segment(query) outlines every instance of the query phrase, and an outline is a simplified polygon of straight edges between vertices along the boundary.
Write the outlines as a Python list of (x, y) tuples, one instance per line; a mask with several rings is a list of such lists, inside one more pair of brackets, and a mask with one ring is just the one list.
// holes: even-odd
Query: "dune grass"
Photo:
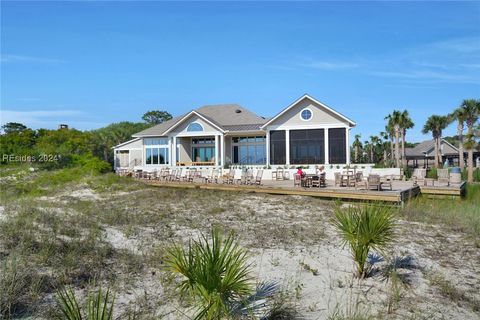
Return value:
[(401, 212), (405, 219), (440, 225), (450, 228), (454, 231), (466, 234), (474, 239), (480, 247), (480, 184), (470, 184), (467, 187), (466, 197), (462, 199), (433, 199), (423, 196), (416, 198), (409, 202)]

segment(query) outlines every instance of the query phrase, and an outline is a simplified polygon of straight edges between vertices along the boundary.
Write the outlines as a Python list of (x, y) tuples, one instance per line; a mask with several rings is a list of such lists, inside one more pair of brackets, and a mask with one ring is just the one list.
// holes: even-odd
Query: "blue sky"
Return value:
[[(465, 98), (480, 98), (480, 2), (470, 2), (175, 2), (1, 2), (1, 122), (14, 121), (22, 122), (34, 128), (56, 128), (59, 123), (67, 123), (79, 129), (92, 129), (123, 120), (138, 121), (146, 110), (165, 109), (176, 116), (201, 105), (219, 103), (238, 103), (263, 116), (272, 116), (303, 94), (308, 93), (356, 121), (358, 125), (351, 134), (362, 133), (362, 140), (383, 130), (385, 116), (395, 108), (409, 110), (416, 125), (408, 134), (410, 140), (419, 141), (425, 138), (420, 131), (427, 117), (434, 113), (447, 114)], [(456, 128), (453, 124), (445, 133), (453, 134)]]

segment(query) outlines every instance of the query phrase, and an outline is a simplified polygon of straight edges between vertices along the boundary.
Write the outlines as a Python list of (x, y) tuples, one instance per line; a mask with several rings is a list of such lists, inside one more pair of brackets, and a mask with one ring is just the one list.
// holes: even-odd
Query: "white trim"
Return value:
[(355, 122), (336, 111), (329, 107), (323, 103), (315, 99), (307, 94), (306, 94), (302, 96), (279, 113), (268, 121), (263, 125), (259, 128), (263, 129), (269, 125), (296, 105), (302, 100), (306, 98), (314, 102), (329, 111), (333, 113), (344, 120), (348, 122), (351, 126), (355, 126), (356, 124)]
[(133, 150), (142, 150), (142, 147), (129, 148), (123, 147), (119, 147), (121, 148), (115, 148), (114, 151), (118, 151)]
[(220, 136), (221, 140), (220, 142), (221, 148), (221, 153), (220, 162), (221, 168), (224, 168), (225, 162), (225, 142), (224, 135), (222, 135)]
[(290, 130), (288, 129), (286, 130), (285, 131), (285, 142), (286, 152), (285, 163), (286, 165), (290, 165)]
[(219, 132), (183, 132), (176, 135), (174, 136), (177, 137), (201, 137), (210, 136), (214, 136), (219, 134)]
[[(311, 109), (309, 107), (305, 107), (307, 108), (304, 108), (300, 111), (299, 116), (302, 121), (307, 122), (311, 121), (313, 117), (313, 113)], [(308, 119), (304, 119), (302, 116), (302, 113), (305, 111), (309, 111), (310, 113), (310, 117)]]
[(266, 133), (266, 166), (268, 167), (270, 164), (270, 131), (269, 129)]
[(347, 164), (349, 164), (351, 163), (350, 158), (350, 146), (349, 142), (350, 128), (349, 128), (345, 130), (346, 134), (346, 160)]
[(269, 130), (294, 130), (313, 129), (317, 129), (344, 128), (348, 128), (350, 127), (344, 124), (336, 123), (338, 124), (313, 124), (293, 125), (288, 125), (268, 126)]
[(172, 126), (170, 128), (163, 132), (163, 135), (165, 135), (172, 131), (173, 129), (177, 127), (186, 119), (190, 116), (192, 115), (196, 115), (197, 116), (211, 125), (223, 133), (225, 132), (222, 128), (212, 122), (199, 113), (194, 110), (193, 110), (178, 121)]
[(215, 166), (218, 166), (219, 164), (219, 141), (218, 137), (220, 136), (216, 135), (215, 136), (215, 148), (214, 146), (215, 150)]
[(325, 165), (329, 164), (329, 128), (325, 128), (324, 133), (324, 161)]
[[(204, 126), (200, 123), (196, 121), (191, 121), (193, 122), (190, 122), (187, 126), (185, 130), (185, 132), (204, 132), (205, 130)], [(202, 129), (199, 131), (189, 131), (188, 129), (192, 124), (195, 124), (199, 125)]]

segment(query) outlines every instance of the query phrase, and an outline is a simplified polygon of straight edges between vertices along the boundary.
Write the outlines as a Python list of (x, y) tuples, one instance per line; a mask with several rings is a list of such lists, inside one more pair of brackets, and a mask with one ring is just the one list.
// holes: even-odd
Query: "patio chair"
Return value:
[(367, 184), (367, 180), (364, 178), (363, 173), (364, 172), (360, 171), (355, 174), (355, 187), (356, 189), (362, 187), (362, 186), (366, 189), (368, 188)]
[(283, 180), (284, 176), (283, 177), (284, 173), (284, 170), (281, 168), (277, 168), (276, 172), (275, 173), (275, 180)]
[(381, 191), (381, 180), (379, 175), (375, 174), (370, 174), (367, 179), (367, 184), (368, 190), (369, 190), (373, 188), (377, 190), (377, 191)]
[(326, 172), (321, 172), (319, 175), (319, 183), (320, 183), (319, 187), (327, 187), (326, 182)]
[(420, 181), (423, 184), (425, 184), (426, 173), (426, 169), (415, 168), (413, 173), (412, 176), (413, 183), (414, 185), (418, 185)]
[(437, 181), (442, 183), (446, 183), (448, 187), (450, 185), (450, 181), (449, 170), (447, 169), (437, 169)]
[(175, 179), (176, 175), (177, 169), (175, 169), (171, 171), (167, 178), (168, 181), (173, 181)]
[(386, 186), (390, 189), (388, 190), (393, 190), (392, 185), (393, 175), (387, 175), (383, 177), (380, 178), (381, 182), (380, 189), (384, 190), (384, 186)]
[(342, 183), (342, 176), (340, 172), (336, 172), (334, 173), (335, 181), (335, 187), (337, 186), (341, 187), (343, 186)]
[(257, 170), (257, 173), (255, 177), (255, 181), (252, 183), (255, 185), (261, 185), (262, 178), (263, 174), (263, 169), (259, 169), (261, 170)]
[(182, 174), (182, 169), (177, 169), (174, 177), (174, 181), (176, 181), (180, 182)]
[(295, 173), (294, 176), (294, 187), (298, 186), (299, 188), (301, 185), (301, 175), (297, 173)]
[(204, 178), (205, 183), (217, 183), (218, 181), (218, 177), (219, 171), (216, 169), (212, 169), (210, 175), (208, 175)]
[(230, 169), (228, 173), (223, 177), (222, 178), (222, 182), (225, 184), (234, 184), (235, 175), (235, 171), (234, 169)]
[(320, 188), (320, 176), (318, 175), (313, 177), (312, 178), (312, 187), (316, 187)]
[(161, 179), (165, 181), (167, 180), (169, 175), (170, 171), (169, 169), (164, 169), (160, 176)]
[(290, 172), (287, 168), (285, 171), (284, 169), (283, 176), (283, 180), (290, 180)]
[(140, 169), (141, 170), (136, 170), (135, 173), (135, 178), (140, 179), (138, 178), (142, 178), (142, 170)]

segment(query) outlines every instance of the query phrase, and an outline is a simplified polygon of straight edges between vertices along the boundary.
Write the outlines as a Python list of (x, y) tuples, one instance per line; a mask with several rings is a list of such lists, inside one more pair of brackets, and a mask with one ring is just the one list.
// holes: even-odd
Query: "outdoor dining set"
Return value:
[(222, 174), (221, 170), (212, 168), (207, 170), (194, 168), (181, 168), (173, 169), (165, 168), (163, 169), (150, 171), (138, 170), (126, 172), (119, 172), (119, 175), (125, 175), (132, 176), (138, 179), (152, 180), (174, 182), (207, 183), (215, 184), (248, 185), (261, 185), (262, 183), (263, 170), (261, 169), (257, 170), (255, 176), (253, 170), (242, 170), (240, 176), (237, 176), (234, 169), (230, 169), (227, 173)]
[[(334, 187), (352, 187), (356, 189), (375, 190), (380, 191), (388, 189), (388, 190), (392, 190), (392, 184), (393, 176), (390, 175), (386, 176), (381, 176), (377, 174), (371, 174), (366, 177), (363, 176), (363, 172), (354, 170), (347, 170), (334, 173)], [(315, 174), (300, 174), (298, 173), (294, 174), (294, 187), (312, 188), (315, 187), (322, 188), (327, 187), (326, 178), (326, 172), (322, 171)]]

